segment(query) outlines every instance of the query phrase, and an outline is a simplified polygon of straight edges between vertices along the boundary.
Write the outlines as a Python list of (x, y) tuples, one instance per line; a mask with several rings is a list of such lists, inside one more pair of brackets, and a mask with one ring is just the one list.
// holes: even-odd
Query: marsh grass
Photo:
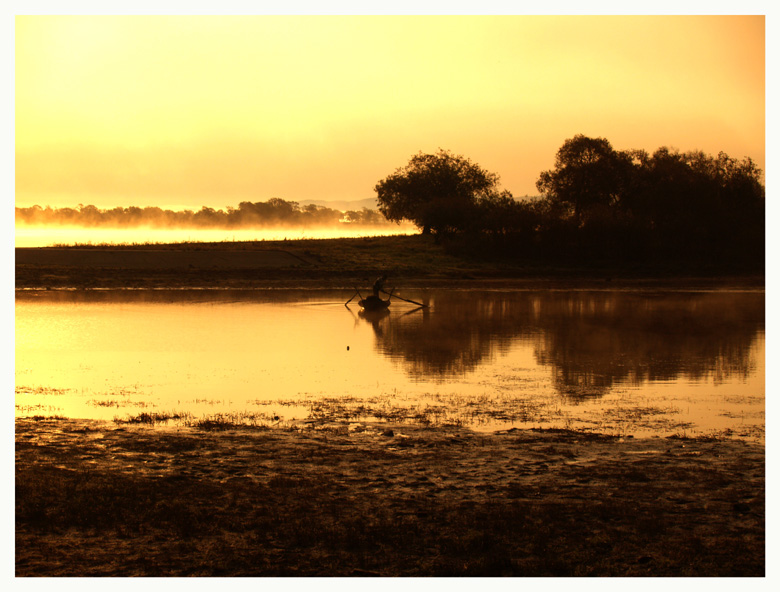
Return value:
[(137, 401), (133, 401), (126, 399), (122, 400), (104, 399), (92, 399), (87, 401), (87, 404), (97, 407), (108, 408), (115, 407), (113, 408), (132, 407), (141, 408), (151, 406), (148, 402), (141, 400)]
[(35, 387), (25, 386), (15, 386), (15, 395), (25, 395), (29, 394), (34, 395), (64, 395), (69, 393), (70, 389), (47, 387), (39, 386)]
[(308, 422), (378, 421), (390, 423), (407, 423), (429, 427), (470, 426), (537, 422), (541, 424), (557, 417), (555, 409), (550, 409), (546, 401), (533, 402), (522, 398), (510, 396), (498, 396), (464, 397), (459, 395), (435, 393), (426, 395), (429, 401), (411, 405), (400, 405), (394, 402), (391, 396), (363, 398), (353, 396), (338, 398), (324, 398), (312, 401), (274, 402), (279, 405), (307, 406), (309, 410)]
[[(54, 412), (60, 411), (60, 409), (53, 406), (40, 404), (32, 405), (17, 405), (15, 407), (15, 412), (23, 414), (27, 417), (39, 418), (52, 417), (61, 417)], [(46, 415), (42, 412), (49, 412), (49, 415)], [(29, 414), (33, 413), (33, 415)]]
[(114, 417), (113, 421), (117, 424), (143, 424), (151, 426), (162, 424), (166, 424), (172, 421), (183, 421), (190, 418), (191, 414), (187, 412), (144, 412), (136, 415), (121, 417)]
[[(254, 411), (218, 412), (197, 416), (176, 411), (147, 412), (113, 419), (117, 423), (155, 425), (164, 424), (198, 428), (204, 430), (223, 430), (250, 427), (258, 428), (277, 427), (295, 428), (315, 425), (324, 427), (333, 424), (352, 427), (365, 422), (402, 423), (433, 428), (450, 427), (469, 427), (477, 429), (505, 429), (518, 426), (527, 428), (547, 426), (628, 437), (636, 429), (660, 433), (676, 434), (687, 438), (691, 425), (673, 418), (674, 408), (661, 406), (641, 405), (635, 407), (624, 405), (614, 409), (599, 410), (598, 414), (573, 418), (555, 401), (544, 398), (526, 399), (513, 395), (504, 394), (469, 397), (453, 394), (434, 393), (425, 395), (421, 403), (403, 404), (394, 399), (392, 393), (384, 395), (365, 397), (353, 396), (275, 400), (249, 400), (248, 404), (264, 408)], [(93, 401), (94, 405), (117, 406), (111, 401)], [(722, 432), (718, 437), (737, 436), (742, 434)], [(286, 408), (295, 408), (294, 414), (285, 414)], [(297, 410), (305, 410), (305, 417), (297, 416)], [(219, 403), (219, 401), (199, 401), (203, 403)]]
[(195, 419), (190, 419), (184, 423), (186, 425), (205, 430), (218, 430), (231, 429), (239, 427), (266, 427), (279, 422), (280, 418), (274, 415), (260, 412), (235, 412), (233, 413), (221, 413), (211, 414), (201, 418)]

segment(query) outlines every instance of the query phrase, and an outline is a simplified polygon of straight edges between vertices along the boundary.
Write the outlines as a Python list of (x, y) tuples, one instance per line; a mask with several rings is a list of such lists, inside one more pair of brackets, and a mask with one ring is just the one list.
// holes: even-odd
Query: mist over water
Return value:
[(185, 242), (238, 242), (245, 241), (348, 238), (356, 238), (369, 236), (404, 235), (416, 234), (420, 231), (412, 225), (394, 225), (383, 226), (362, 226), (342, 225), (334, 227), (298, 227), (238, 228), (234, 229), (218, 228), (186, 228), (132, 227), (119, 228), (93, 227), (88, 228), (76, 226), (59, 225), (45, 226), (17, 225), (15, 229), (15, 247), (42, 247), (58, 245), (92, 244), (120, 245), (127, 244), (159, 243), (163, 244)]
[(417, 228), (408, 222), (402, 224), (391, 222), (378, 210), (374, 199), (338, 202), (326, 206), (314, 202), (303, 204), (278, 198), (272, 198), (266, 201), (253, 202), (243, 201), (235, 207), (215, 208), (204, 206), (197, 210), (174, 210), (151, 206), (143, 207), (132, 206), (101, 209), (93, 205), (57, 208), (36, 206), (15, 208), (15, 247), (38, 247), (58, 245), (90, 244), (95, 245), (196, 242), (230, 242), (241, 241), (349, 238), (417, 233)]

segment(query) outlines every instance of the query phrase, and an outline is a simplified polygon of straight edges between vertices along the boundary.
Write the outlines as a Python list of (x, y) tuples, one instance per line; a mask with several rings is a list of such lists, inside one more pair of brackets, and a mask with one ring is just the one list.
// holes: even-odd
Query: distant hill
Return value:
[(298, 202), (302, 206), (312, 204), (329, 208), (345, 212), (350, 210), (355, 211), (360, 211), (364, 207), (375, 211), (378, 207), (377, 198), (366, 198), (368, 199), (356, 200), (306, 200)]

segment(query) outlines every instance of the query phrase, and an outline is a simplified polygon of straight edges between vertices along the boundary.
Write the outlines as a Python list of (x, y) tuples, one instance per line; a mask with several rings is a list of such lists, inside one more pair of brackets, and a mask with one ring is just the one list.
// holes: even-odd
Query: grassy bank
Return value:
[(360, 425), (291, 430), (262, 428), (213, 430), (148, 428), (107, 423), (29, 419), (16, 422), (16, 576), (762, 576), (764, 572), (764, 452), (761, 446), (738, 441), (670, 439), (635, 440), (566, 431), (513, 431), (479, 435), (464, 429)]
[[(435, 286), (479, 283), (486, 286), (517, 283), (567, 282), (576, 284), (612, 282), (632, 285), (641, 282), (685, 282), (710, 286), (739, 284), (763, 287), (763, 273), (748, 273), (738, 270), (671, 262), (662, 265), (612, 264), (603, 262), (579, 263), (553, 263), (528, 260), (522, 253), (502, 256), (488, 255), (484, 250), (438, 243), (428, 236), (414, 235), (367, 238), (278, 241), (125, 245), (120, 246), (88, 245), (56, 249), (16, 249), (16, 288), (194, 288), (209, 287), (232, 288), (295, 287), (349, 288), (368, 285), (382, 272), (406, 286)], [(98, 264), (90, 263), (85, 252), (104, 254)], [(176, 252), (176, 258), (162, 256)]]

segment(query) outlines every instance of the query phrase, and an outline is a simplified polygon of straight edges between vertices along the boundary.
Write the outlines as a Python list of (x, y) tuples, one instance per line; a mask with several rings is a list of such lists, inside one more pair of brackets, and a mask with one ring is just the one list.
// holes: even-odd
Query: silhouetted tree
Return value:
[(408, 164), (378, 183), (375, 188), (378, 196), (379, 210), (391, 221), (410, 220), (426, 233), (432, 232), (438, 234), (461, 231), (472, 227), (479, 204), (497, 197), (498, 175), (488, 172), (462, 156), (455, 155), (448, 151), (440, 150), (435, 154), (420, 153), (412, 157)]
[(765, 217), (764, 213), (765, 191), (761, 182), (762, 172), (749, 158), (742, 161), (732, 159), (722, 152), (715, 158), (700, 151), (681, 153), (664, 147), (659, 149), (651, 156), (639, 154), (631, 189), (626, 196), (624, 207), (643, 223), (652, 240), (655, 250), (663, 256), (685, 254), (714, 261), (759, 259), (763, 250)]
[(765, 219), (762, 172), (750, 159), (734, 160), (722, 152), (715, 158), (700, 151), (681, 153), (665, 148), (658, 149), (652, 156), (641, 150), (620, 152), (613, 149), (607, 140), (578, 135), (566, 141), (557, 154), (555, 169), (541, 173), (536, 185), (549, 205), (549, 215), (537, 225), (537, 243), (544, 246), (539, 251), (580, 262), (611, 261), (615, 262), (680, 261), (711, 265), (738, 265), (762, 263)]
[(632, 166), (630, 154), (615, 151), (607, 139), (599, 138), (590, 138), (580, 134), (566, 141), (557, 153), (554, 170), (542, 172), (536, 184), (539, 191), (549, 199), (571, 207), (576, 221), (580, 222), (584, 210), (597, 205), (612, 205), (619, 201), (629, 179)]
[(344, 212), (344, 220), (346, 223), (360, 225), (378, 225), (387, 224), (388, 220), (378, 211), (363, 207), (360, 211), (350, 210)]
[(83, 204), (79, 204), (79, 223), (85, 226), (93, 226), (101, 224), (103, 219), (102, 212), (93, 205), (84, 206)]

